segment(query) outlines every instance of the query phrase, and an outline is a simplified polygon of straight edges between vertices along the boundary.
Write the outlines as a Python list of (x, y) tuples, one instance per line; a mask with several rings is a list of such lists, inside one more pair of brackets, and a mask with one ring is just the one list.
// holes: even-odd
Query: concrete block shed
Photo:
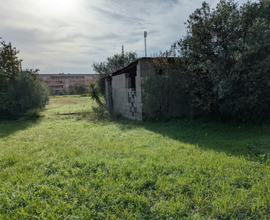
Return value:
[[(125, 117), (136, 120), (142, 120), (144, 115), (143, 106), (143, 98), (142, 89), (141, 78), (145, 77), (149, 75), (155, 75), (155, 70), (150, 64), (152, 58), (141, 58), (131, 63), (127, 66), (113, 73), (105, 79), (105, 91), (106, 105), (107, 109), (111, 112), (118, 113)], [(186, 97), (183, 96), (172, 104), (168, 112), (168, 116), (186, 116), (194, 114), (194, 110), (188, 103)]]

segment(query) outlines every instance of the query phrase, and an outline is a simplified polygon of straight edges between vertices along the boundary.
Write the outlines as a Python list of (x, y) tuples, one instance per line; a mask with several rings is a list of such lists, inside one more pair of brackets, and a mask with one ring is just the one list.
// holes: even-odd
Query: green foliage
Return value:
[(7, 44), (6, 45), (5, 41), (1, 41), (0, 44), (1, 48), (0, 46), (0, 92), (6, 88), (9, 82), (9, 80), (13, 79), (19, 72), (20, 70), (19, 68), (21, 60), (18, 59), (17, 54), (20, 52), (14, 47), (12, 47), (11, 43)]
[(259, 121), (266, 118), (270, 109), (270, 24), (269, 12), (270, 7), (266, 0), (254, 3), (247, 2), (240, 7), (233, 1), (224, 1), (222, 0), (212, 12), (209, 5), (204, 2), (201, 8), (196, 10), (189, 18), (187, 22), (187, 37), (178, 42), (181, 54), (184, 58), (187, 78), (187, 88), (191, 95), (192, 104), (201, 108), (207, 111), (217, 111), (224, 116), (236, 118), (242, 121), (250, 120)]
[(0, 121), (0, 219), (133, 219), (269, 219), (270, 190), (269, 179), (270, 168), (269, 153), (269, 125), (259, 126), (252, 126), (245, 124), (240, 127), (235, 123), (221, 123), (217, 122), (203, 123), (200, 118), (196, 120), (182, 119), (173, 119), (166, 123), (148, 123), (123, 119), (100, 123), (95, 121), (76, 120), (75, 116), (52, 115), (53, 112), (66, 112), (70, 109), (75, 112), (81, 109), (84, 103), (88, 105), (85, 111), (91, 109), (90, 105), (97, 105), (87, 97), (71, 96), (55, 96), (42, 113), (45, 117), (29, 119), (31, 120)]
[(30, 75), (35, 79), (38, 79), (38, 75), (40, 70), (38, 69), (26, 69), (21, 72), (24, 72)]
[(1, 95), (1, 94), (3, 91), (7, 86), (9, 82), (9, 79), (5, 77), (4, 71), (0, 68), (0, 97)]
[(73, 86), (71, 84), (67, 90), (67, 94), (70, 95), (75, 95), (76, 93), (76, 92)]
[(0, 109), (6, 114), (10, 114), (12, 115), (25, 112), (32, 109), (40, 109), (45, 107), (49, 100), (49, 93), (48, 89), (41, 80), (37, 79), (28, 73), (26, 72), (22, 72), (17, 74), (14, 78), (10, 80), (10, 84), (7, 89), (2, 92), (1, 95)]
[(75, 85), (70, 85), (67, 90), (67, 91), (69, 95), (82, 94), (86, 94), (87, 92), (87, 88), (85, 84), (77, 83), (73, 84)]
[(1, 74), (4, 74), (5, 77), (9, 79), (12, 79), (20, 70), (19, 68), (21, 60), (18, 59), (17, 54), (20, 52), (15, 48), (17, 47), (12, 47), (11, 43), (7, 44), (6, 45), (5, 41), (1, 41), (0, 44), (1, 45), (0, 52), (0, 62)]
[(105, 81), (104, 77), (106, 77), (113, 73), (114, 72), (126, 66), (137, 59), (138, 57), (137, 53), (135, 52), (128, 52), (124, 54), (116, 54), (111, 57), (107, 57), (106, 61), (98, 63), (93, 63), (93, 70), (99, 75), (97, 79), (97, 83), (102, 96), (106, 95), (105, 94)]
[(16, 115), (20, 113), (23, 113), (29, 110), (39, 109), (43, 108), (47, 104), (49, 99), (48, 94), (48, 90), (41, 80), (40, 81), (37, 76), (39, 69), (27, 69), (23, 71), (20, 71), (20, 62), (23, 61), (18, 59), (17, 55), (19, 51), (12, 47), (11, 43), (7, 44), (2, 40), (0, 51), (0, 115)]
[(59, 90), (58, 95), (62, 96), (60, 95), (66, 95), (64, 91), (60, 91)]
[(102, 102), (101, 103), (100, 94), (99, 88), (93, 83), (91, 81), (89, 86), (90, 88), (89, 94), (90, 98), (96, 102), (99, 106), (99, 107), (104, 108), (104, 106)]

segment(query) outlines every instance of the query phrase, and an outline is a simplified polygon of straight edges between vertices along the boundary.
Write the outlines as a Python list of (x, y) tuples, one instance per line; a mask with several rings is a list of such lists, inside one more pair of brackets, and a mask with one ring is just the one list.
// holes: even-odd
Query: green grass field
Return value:
[(168, 122), (141, 122), (124, 119), (99, 120), (91, 114), (82, 116), (72, 115), (57, 115), (58, 113), (77, 112), (89, 112), (95, 104), (87, 97), (52, 97), (49, 105), (40, 113), (41, 117), (25, 117), (15, 120), (0, 120), (0, 219), (270, 219), (270, 125), (257, 126), (251, 125), (215, 122), (203, 123), (202, 119), (173, 119)]

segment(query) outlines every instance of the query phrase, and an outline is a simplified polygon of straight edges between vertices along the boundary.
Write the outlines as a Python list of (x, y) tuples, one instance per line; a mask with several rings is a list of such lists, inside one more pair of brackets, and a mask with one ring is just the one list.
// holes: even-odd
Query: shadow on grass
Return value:
[(204, 149), (213, 150), (220, 152), (224, 152), (229, 155), (236, 156), (243, 156), (251, 160), (264, 162), (266, 161), (270, 162), (270, 124), (260, 125), (255, 125), (231, 123), (224, 123), (220, 121), (212, 121), (205, 123), (203, 118), (192, 119), (188, 118), (175, 118), (168, 121), (146, 122), (134, 121), (126, 119), (114, 120), (122, 130), (133, 129), (139, 127), (178, 141), (184, 143), (192, 144)]
[(0, 118), (0, 138), (4, 138), (18, 131), (23, 130), (24, 130), (39, 123), (40, 123), (42, 117), (40, 116), (37, 116), (33, 117), (23, 117), (17, 118), (12, 119)]

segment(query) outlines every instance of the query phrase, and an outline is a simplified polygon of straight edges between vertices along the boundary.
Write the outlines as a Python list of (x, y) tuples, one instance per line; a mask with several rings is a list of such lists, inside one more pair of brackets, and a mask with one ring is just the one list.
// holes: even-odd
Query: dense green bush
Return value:
[(87, 88), (85, 84), (75, 83), (74, 85), (70, 85), (67, 90), (67, 92), (69, 95), (82, 94), (86, 94), (87, 92)]
[(25, 112), (32, 109), (40, 109), (44, 107), (48, 103), (49, 99), (49, 89), (45, 86), (43, 82), (37, 79), (28, 73), (26, 72), (22, 72), (17, 74), (14, 78), (10, 80), (8, 87), (0, 94), (1, 95), (0, 108), (3, 113), (7, 114), (12, 115)]
[(235, 118), (241, 121), (253, 120), (257, 122), (263, 120), (269, 115), (270, 107), (270, 7), (270, 3), (264, 0), (252, 3), (248, 2), (240, 7), (233, 1), (225, 1), (221, 0), (215, 9), (211, 10), (209, 5), (204, 2), (201, 8), (196, 10), (189, 18), (187, 22), (187, 36), (178, 42), (181, 55), (185, 62), (185, 72), (188, 79), (186, 82), (186, 88), (189, 92), (191, 96), (191, 101), (193, 105), (210, 112), (215, 111), (228, 118)]
[(20, 113), (23, 113), (29, 110), (40, 109), (44, 107), (47, 103), (49, 99), (49, 92), (47, 87), (38, 79), (37, 75), (39, 70), (37, 69), (27, 69), (21, 72), (21, 66), (20, 64), (22, 60), (18, 60), (17, 54), (20, 52), (14, 47), (12, 47), (11, 43), (7, 44), (3, 41), (0, 44), (0, 116), (5, 115), (16, 115)]
[(76, 93), (75, 88), (74, 90), (73, 86), (68, 86), (70, 87), (66, 90), (68, 95), (75, 95)]
[(64, 91), (60, 91), (59, 90), (58, 95), (66, 95)]

